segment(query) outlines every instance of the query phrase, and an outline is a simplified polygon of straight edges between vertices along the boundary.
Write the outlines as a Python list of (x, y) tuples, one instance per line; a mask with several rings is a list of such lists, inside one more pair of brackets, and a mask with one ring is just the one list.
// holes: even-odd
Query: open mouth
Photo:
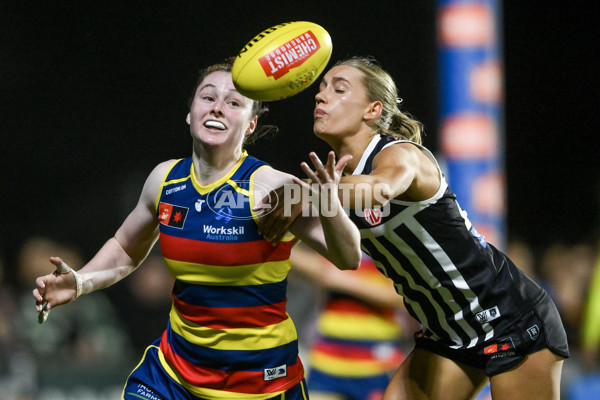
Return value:
[(210, 120), (208, 122), (207, 120), (204, 124), (205, 127), (220, 130), (225, 130), (226, 128), (226, 126), (222, 123), (218, 121)]

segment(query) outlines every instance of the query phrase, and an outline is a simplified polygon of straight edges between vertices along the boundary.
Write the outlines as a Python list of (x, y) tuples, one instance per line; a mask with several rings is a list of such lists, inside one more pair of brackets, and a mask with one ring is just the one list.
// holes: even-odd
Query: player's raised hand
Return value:
[[(300, 190), (288, 191), (288, 194), (292, 192), (300, 196), (292, 201), (286, 197), (286, 188), (283, 186), (274, 190), (262, 199), (259, 205), (253, 209), (258, 212), (263, 206), (267, 205), (268, 212), (261, 214), (259, 220), (259, 232), (274, 245), (278, 244), (295, 220), (303, 211), (307, 207), (314, 207), (316, 212), (321, 212), (315, 208), (323, 207), (322, 210), (334, 212), (341, 212), (341, 205), (337, 194), (339, 183), (343, 170), (352, 157), (351, 155), (345, 155), (336, 163), (335, 154), (332, 150), (328, 155), (328, 162), (324, 165), (315, 153), (311, 152), (309, 156), (314, 167), (314, 172), (305, 162), (301, 163), (301, 167), (308, 177), (308, 182), (292, 177), (293, 182)], [(311, 199), (319, 198), (319, 204), (309, 204)]]
[(315, 168), (314, 172), (305, 161), (301, 163), (301, 167), (311, 182), (316, 183), (322, 186), (326, 184), (331, 184), (338, 185), (344, 169), (348, 163), (352, 158), (351, 154), (342, 156), (336, 164), (335, 154), (332, 150), (328, 154), (327, 162), (325, 166), (314, 152), (309, 153), (309, 157)]

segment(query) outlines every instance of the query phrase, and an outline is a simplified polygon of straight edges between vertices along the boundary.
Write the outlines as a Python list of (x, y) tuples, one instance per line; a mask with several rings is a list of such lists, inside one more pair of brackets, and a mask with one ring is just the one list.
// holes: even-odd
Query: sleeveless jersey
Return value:
[[(396, 309), (372, 305), (349, 295), (331, 292), (317, 321), (317, 335), (310, 353), (310, 367), (331, 375), (349, 377), (366, 377), (388, 373), (399, 365), (404, 356), (399, 344), (404, 334)], [(363, 255), (360, 267), (357, 271), (345, 271), (349, 274), (359, 274), (364, 282), (383, 287), (392, 283), (377, 270), (370, 257)]]
[(284, 240), (275, 248), (259, 234), (252, 209), (253, 173), (267, 164), (244, 153), (242, 160), (224, 177), (210, 186), (201, 186), (195, 176), (191, 158), (179, 160), (170, 168), (163, 181), (158, 198), (157, 216), (160, 229), (160, 244), (167, 267), (176, 280), (173, 291), (173, 301), (167, 328), (161, 338), (159, 356), (162, 365), (169, 375), (195, 396), (205, 399), (220, 399), (227, 398), (261, 400), (273, 397), (299, 383), (304, 378), (304, 370), (298, 355), (297, 334), (292, 321), (286, 311), (287, 275), (291, 266), (289, 258), (294, 239)]
[[(511, 325), (528, 312), (545, 296), (545, 292), (534, 282), (525, 275), (502, 253), (478, 234), (467, 217), (467, 213), (461, 209), (438, 166), (441, 178), (441, 184), (436, 194), (428, 200), (416, 202), (393, 199), (382, 209), (351, 211), (350, 216), (361, 232), (361, 248), (374, 259), (377, 268), (394, 281), (397, 292), (403, 296), (407, 310), (423, 327), (423, 334), (452, 348), (470, 348), (493, 337)], [(353, 174), (368, 174), (372, 172), (373, 159), (382, 150), (388, 146), (404, 142), (389, 135), (377, 135), (370, 142)], [(437, 165), (434, 157), (427, 149), (413, 142), (408, 142), (418, 147)]]

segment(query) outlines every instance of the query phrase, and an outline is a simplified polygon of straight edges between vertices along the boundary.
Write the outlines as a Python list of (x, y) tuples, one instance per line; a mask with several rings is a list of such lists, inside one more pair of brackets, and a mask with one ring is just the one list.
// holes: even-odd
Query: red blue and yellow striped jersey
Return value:
[[(388, 373), (399, 365), (404, 357), (400, 344), (405, 333), (398, 319), (398, 311), (392, 308), (374, 306), (351, 296), (333, 292), (331, 293), (317, 322), (317, 335), (310, 353), (310, 367), (326, 373), (342, 377), (365, 377)], [(360, 274), (361, 278), (373, 285), (392, 285), (391, 281), (378, 271), (370, 257), (363, 255), (360, 268), (355, 271), (345, 271), (350, 274)]]
[(304, 370), (298, 355), (297, 332), (286, 310), (287, 276), (291, 266), (289, 259), (294, 238), (288, 237), (275, 248), (257, 232), (256, 217), (252, 211), (253, 172), (270, 166), (244, 153), (242, 160), (224, 177), (210, 186), (201, 186), (196, 178), (191, 158), (179, 160), (168, 171), (163, 181), (158, 198), (157, 216), (160, 228), (160, 245), (168, 269), (176, 279), (173, 291), (173, 302), (167, 328), (161, 338), (159, 355), (161, 363), (169, 375), (195, 396), (205, 399), (222, 399), (227, 398), (261, 400), (272, 397), (299, 383), (304, 378)]

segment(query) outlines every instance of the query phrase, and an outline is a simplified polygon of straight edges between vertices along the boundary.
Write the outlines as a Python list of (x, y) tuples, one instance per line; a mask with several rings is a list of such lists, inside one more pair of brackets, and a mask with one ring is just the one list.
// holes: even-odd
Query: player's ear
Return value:
[(186, 121), (189, 126), (191, 122), (191, 120), (190, 113), (188, 113), (186, 117)]
[(382, 112), (382, 104), (379, 100), (374, 102), (370, 103), (369, 104), (366, 111), (364, 116), (366, 120), (373, 120), (379, 118)]
[(257, 125), (258, 116), (254, 116), (254, 117), (250, 122), (249, 126), (245, 134), (245, 136), (248, 136), (253, 133)]

